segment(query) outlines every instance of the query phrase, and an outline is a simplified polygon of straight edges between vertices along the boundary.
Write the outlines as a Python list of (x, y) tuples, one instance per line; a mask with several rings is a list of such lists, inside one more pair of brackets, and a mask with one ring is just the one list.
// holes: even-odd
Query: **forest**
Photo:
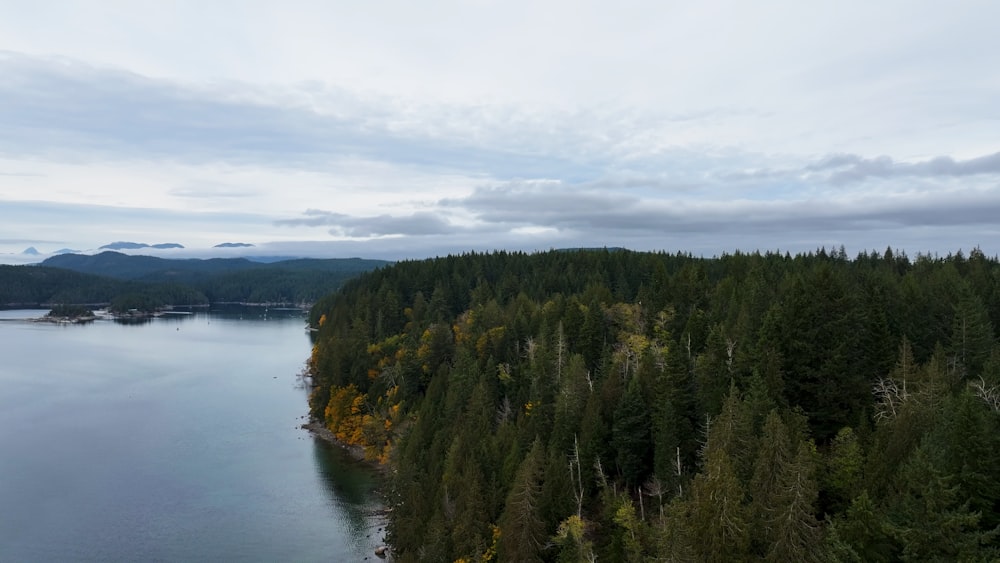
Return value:
[(845, 561), (996, 561), (1000, 556), (1000, 352), (993, 329), (1000, 321), (1000, 262), (980, 252), (908, 256), (900, 250), (865, 251), (850, 259), (842, 248), (804, 253), (735, 253), (713, 258), (619, 250), (478, 253), (399, 263), (358, 276), (313, 306), (314, 348), (306, 366), (314, 384), (309, 412), (345, 442), (363, 447), (367, 457), (386, 465), (389, 537), (396, 561)]
[(39, 265), (0, 266), (0, 306), (39, 306), (51, 304), (74, 304), (107, 305), (116, 310), (140, 309), (151, 310), (166, 306), (182, 306), (233, 303), (261, 304), (266, 303), (297, 304), (310, 303), (338, 288), (345, 280), (388, 263), (380, 260), (345, 259), (291, 259), (268, 263), (260, 263), (241, 258), (176, 260), (147, 256), (134, 256), (110, 251), (94, 255), (65, 254), (49, 258)]

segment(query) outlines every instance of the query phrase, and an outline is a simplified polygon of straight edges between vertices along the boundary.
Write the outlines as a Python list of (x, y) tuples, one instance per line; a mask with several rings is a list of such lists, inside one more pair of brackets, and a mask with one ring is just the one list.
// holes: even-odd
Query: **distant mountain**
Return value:
[(239, 248), (254, 247), (254, 244), (238, 242), (236, 243), (231, 242), (228, 242), (215, 245), (214, 248)]
[(302, 257), (292, 256), (267, 256), (250, 255), (244, 257), (252, 262), (269, 264), (272, 263), (281, 262), (300, 259)]
[(150, 245), (143, 243), (139, 243), (122, 241), (118, 241), (99, 247), (99, 249), (121, 250), (126, 249), (137, 249), (146, 248)]
[(145, 248), (167, 249), (176, 248), (184, 248), (183, 245), (176, 243), (161, 243), (150, 245), (150, 244), (125, 241), (118, 241), (99, 247), (102, 250), (133, 250)]
[(82, 251), (67, 248), (64, 248), (57, 250), (52, 253), (53, 255), (70, 254), (78, 254)]
[(20, 253), (23, 255), (26, 255), (37, 256), (41, 254), (36, 248), (32, 247), (29, 247)]

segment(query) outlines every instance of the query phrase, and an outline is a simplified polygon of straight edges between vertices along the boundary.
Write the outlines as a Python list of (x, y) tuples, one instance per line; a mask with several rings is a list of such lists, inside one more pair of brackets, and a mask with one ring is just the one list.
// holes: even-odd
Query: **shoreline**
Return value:
[[(365, 458), (364, 449), (360, 446), (347, 444), (339, 440), (334, 434), (320, 422), (316, 420), (311, 420), (307, 423), (302, 424), (301, 428), (306, 430), (312, 435), (319, 438), (344, 451), (354, 460), (365, 465), (375, 473), (378, 483), (375, 492), (381, 506), (379, 510), (373, 514), (378, 520), (381, 525), (380, 530), (387, 530), (389, 509), (385, 501), (385, 487), (388, 474), (388, 467), (377, 462)], [(392, 546), (387, 542), (383, 532), (381, 545), (376, 548), (374, 554), (385, 561), (393, 561), (392, 554)]]
[(368, 466), (375, 471), (383, 478), (387, 475), (387, 468), (378, 462), (365, 458), (364, 449), (360, 446), (347, 444), (338, 439), (334, 434), (320, 422), (315, 420), (310, 420), (309, 422), (301, 425), (301, 428), (308, 430), (312, 434), (342, 449), (353, 459)]

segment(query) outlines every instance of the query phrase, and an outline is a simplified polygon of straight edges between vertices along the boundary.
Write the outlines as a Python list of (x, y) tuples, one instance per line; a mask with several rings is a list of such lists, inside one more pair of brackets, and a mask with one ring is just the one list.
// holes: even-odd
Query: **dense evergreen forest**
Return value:
[(291, 304), (310, 303), (338, 288), (347, 279), (388, 263), (380, 260), (344, 259), (293, 259), (263, 264), (241, 258), (173, 260), (147, 256), (133, 256), (115, 252), (104, 252), (93, 256), (69, 254), (49, 258), (40, 265), (18, 266), (0, 266), (0, 306), (37, 305), (61, 303), (90, 304), (110, 304), (112, 309), (123, 310), (134, 308), (149, 310), (169, 305), (203, 305), (211, 303), (278, 303)]
[(318, 330), (309, 369), (315, 385), (310, 410), (343, 441), (358, 445), (389, 468), (390, 537), (397, 561), (990, 561), (1000, 559), (1000, 351), (992, 328), (1000, 322), (1000, 262), (981, 253), (910, 257), (890, 249), (848, 257), (843, 250), (800, 255), (739, 253), (706, 260), (688, 255), (604, 250), (474, 254), (396, 264), (356, 278), (312, 308), (311, 321)]

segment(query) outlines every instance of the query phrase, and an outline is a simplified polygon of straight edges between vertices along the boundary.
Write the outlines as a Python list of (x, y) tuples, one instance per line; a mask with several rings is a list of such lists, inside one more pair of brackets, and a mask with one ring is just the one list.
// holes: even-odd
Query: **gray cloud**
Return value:
[[(0, 123), (0, 154), (22, 156), (88, 154), (106, 158), (170, 158), (196, 163), (223, 161), (321, 169), (334, 157), (357, 157), (432, 168), (477, 173), (488, 172), (497, 177), (560, 175), (569, 177), (587, 170), (588, 164), (517, 148), (517, 143), (476, 142), (475, 138), (448, 138), (431, 131), (400, 131), (393, 122), (394, 116), (382, 114), (363, 100), (354, 100), (353, 104), (364, 106), (371, 111), (339, 115), (318, 112), (303, 104), (253, 101), (242, 95), (243, 84), (218, 85), (212, 90), (147, 78), (133, 73), (93, 67), (76, 61), (41, 59), (0, 50)], [(439, 116), (443, 121), (469, 118), (471, 107)]]
[(987, 174), (1000, 174), (1000, 153), (993, 154), (965, 160), (956, 160), (947, 156), (941, 156), (925, 161), (912, 163), (898, 162), (887, 156), (868, 159), (855, 155), (841, 155), (825, 161), (816, 170), (834, 170), (829, 179), (833, 184), (838, 185), (860, 182), (870, 178), (909, 177), (958, 177)]
[(632, 233), (648, 235), (680, 233), (732, 233), (750, 235), (757, 233), (865, 231), (927, 227), (996, 226), (1000, 215), (1000, 185), (992, 189), (906, 194), (863, 194), (845, 198), (824, 197), (789, 200), (656, 200), (624, 196), (611, 192), (580, 192), (572, 186), (554, 184), (538, 185), (517, 184), (478, 189), (467, 198), (442, 201), (443, 205), (468, 211), (484, 222), (504, 225), (546, 227), (580, 233)]
[(905, 178), (954, 178), (981, 175), (1000, 175), (1000, 153), (992, 154), (965, 160), (957, 160), (948, 156), (940, 156), (917, 162), (899, 162), (885, 155), (867, 159), (859, 155), (842, 153), (828, 156), (799, 168), (762, 168), (749, 171), (721, 172), (717, 177), (724, 182), (758, 182), (800, 180), (811, 176), (810, 184), (819, 185), (825, 182), (838, 186), (862, 183), (870, 179)]
[(817, 162), (806, 166), (803, 170), (810, 171), (822, 171), (830, 169), (840, 168), (857, 164), (864, 159), (857, 155), (840, 153), (829, 155)]
[(275, 221), (276, 226), (308, 226), (312, 227), (325, 226), (330, 227), (329, 232), (334, 235), (362, 238), (392, 235), (406, 235), (419, 236), (447, 234), (460, 230), (436, 214), (429, 212), (418, 212), (408, 215), (397, 216), (386, 214), (364, 217), (311, 209), (305, 212), (306, 217), (295, 219), (286, 219)]

